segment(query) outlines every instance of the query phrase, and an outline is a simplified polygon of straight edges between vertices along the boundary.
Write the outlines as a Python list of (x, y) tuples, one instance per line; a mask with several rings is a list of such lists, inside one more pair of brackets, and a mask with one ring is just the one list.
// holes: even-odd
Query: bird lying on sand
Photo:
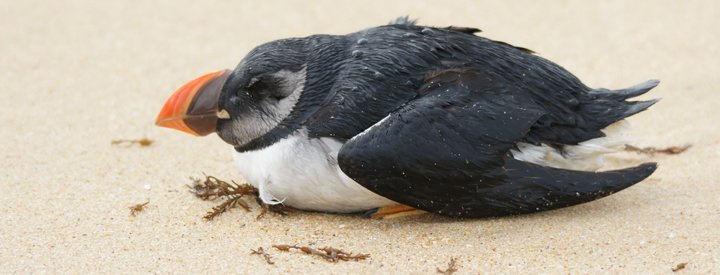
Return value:
[(652, 106), (658, 100), (626, 101), (653, 89), (660, 81), (651, 80), (626, 89), (614, 90), (589, 88), (571, 73), (527, 49), (477, 36), (478, 29), (462, 27), (437, 28), (417, 25), (406, 18), (400, 18), (388, 24), (345, 35), (317, 35), (277, 40), (256, 47), (232, 70), (223, 70), (202, 76), (181, 87), (168, 100), (157, 117), (156, 124), (200, 136), (216, 133), (224, 141), (234, 147), (234, 158), (245, 179), (259, 190), (259, 197), (265, 204), (280, 204), (301, 209), (340, 213), (371, 211), (380, 216), (397, 214), (417, 209), (448, 216), (481, 217), (529, 213), (566, 207), (594, 200), (624, 189), (650, 176), (656, 169), (655, 162), (614, 171), (596, 172), (602, 163), (603, 154), (621, 149), (615, 138), (623, 120)]

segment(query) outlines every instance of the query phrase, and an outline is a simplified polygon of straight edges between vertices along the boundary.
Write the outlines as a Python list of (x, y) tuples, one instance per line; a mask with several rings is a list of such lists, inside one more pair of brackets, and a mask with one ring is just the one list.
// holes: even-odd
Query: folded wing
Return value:
[(597, 199), (621, 190), (649, 176), (657, 167), (652, 163), (621, 170), (602, 172), (573, 171), (545, 167), (513, 159), (509, 151), (529, 134), (535, 123), (548, 112), (529, 95), (513, 85), (491, 75), (463, 69), (453, 69), (433, 74), (418, 92), (420, 96), (364, 132), (350, 139), (340, 150), (338, 160), (341, 169), (350, 177), (373, 192), (398, 202), (428, 211), (451, 216), (480, 217), (528, 213), (565, 207)]

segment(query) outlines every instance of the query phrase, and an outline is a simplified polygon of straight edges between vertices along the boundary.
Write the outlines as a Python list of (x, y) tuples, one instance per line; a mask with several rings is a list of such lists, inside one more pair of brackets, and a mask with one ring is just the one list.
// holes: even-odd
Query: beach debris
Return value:
[(120, 145), (124, 144), (128, 146), (130, 146), (136, 144), (141, 146), (142, 147), (146, 147), (152, 145), (155, 141), (147, 138), (143, 138), (141, 139), (116, 139), (111, 141), (112, 146), (113, 145)]
[(219, 179), (213, 176), (204, 175), (206, 179), (202, 180), (191, 177), (192, 185), (188, 185), (190, 192), (194, 194), (199, 198), (203, 200), (214, 200), (220, 198), (225, 198), (225, 201), (214, 207), (203, 217), (206, 220), (212, 220), (219, 215), (233, 208), (240, 207), (249, 212), (251, 207), (242, 198), (246, 195), (253, 195), (257, 196), (259, 190), (248, 184), (244, 184), (240, 185), (233, 181), (230, 183)]
[(244, 184), (240, 185), (233, 181), (229, 183), (213, 176), (209, 176), (203, 173), (204, 179), (190, 177), (192, 183), (191, 185), (187, 185), (191, 193), (195, 194), (199, 198), (203, 200), (214, 200), (218, 198), (236, 195), (251, 195), (258, 196), (258, 190), (254, 187), (248, 184)]
[(263, 256), (263, 257), (267, 263), (273, 265), (274, 263), (272, 260), (271, 256), (266, 252), (264, 251), (263, 247), (258, 247), (258, 249), (256, 250), (251, 249), (251, 253), (249, 254), (253, 255), (255, 254)]
[(665, 148), (647, 147), (642, 148), (631, 145), (625, 144), (625, 151), (635, 152), (641, 154), (651, 155), (652, 156), (656, 154), (662, 154), (675, 155), (680, 154), (684, 152), (693, 145), (689, 144), (682, 146), (673, 146)]
[(213, 207), (212, 210), (207, 212), (203, 219), (210, 221), (219, 215), (226, 212), (230, 209), (240, 206), (249, 212), (250, 211), (249, 207), (245, 201), (241, 199), (241, 196), (233, 196), (228, 199), (222, 203), (218, 205)]
[(129, 207), (130, 211), (130, 215), (134, 217), (140, 212), (142, 212), (149, 203), (149, 199), (147, 202), (134, 205)]
[(249, 212), (251, 208), (243, 198), (247, 196), (254, 196), (258, 202), (261, 206), (261, 212), (255, 217), (258, 219), (265, 217), (266, 213), (271, 212), (283, 215), (287, 214), (285, 205), (268, 205), (263, 203), (256, 198), (259, 194), (258, 189), (249, 184), (239, 184), (233, 181), (229, 182), (221, 180), (213, 176), (204, 175), (205, 179), (200, 179), (191, 177), (192, 184), (187, 186), (195, 196), (203, 200), (214, 200), (222, 198), (226, 201), (214, 207), (203, 216), (204, 219), (209, 221), (233, 208), (241, 207)]
[(453, 257), (451, 257), (450, 261), (448, 262), (448, 266), (445, 270), (439, 269), (441, 268), (436, 268), (436, 271), (441, 274), (449, 275), (454, 273), (458, 271), (457, 264), (457, 258)]
[(677, 264), (674, 268), (670, 269), (674, 272), (677, 272), (683, 269), (687, 266), (687, 263), (685, 262), (684, 262)]
[(310, 247), (293, 245), (271, 245), (276, 249), (287, 252), (291, 249), (295, 249), (300, 251), (306, 254), (320, 257), (329, 262), (335, 263), (339, 261), (351, 261), (349, 260), (357, 261), (364, 260), (370, 258), (370, 254), (354, 254), (343, 251), (343, 250), (325, 246), (321, 249), (315, 249)]

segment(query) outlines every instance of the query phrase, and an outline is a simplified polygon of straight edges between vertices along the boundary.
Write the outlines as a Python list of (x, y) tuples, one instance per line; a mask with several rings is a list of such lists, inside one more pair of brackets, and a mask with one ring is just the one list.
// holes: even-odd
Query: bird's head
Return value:
[(304, 41), (300, 39), (287, 39), (267, 43), (252, 50), (239, 64), (235, 70), (223, 70), (204, 75), (189, 82), (180, 88), (168, 99), (155, 120), (157, 125), (175, 129), (198, 136), (203, 136), (216, 132), (226, 142), (235, 146), (241, 146), (271, 130), (290, 114), (304, 89), (306, 80), (306, 49)]

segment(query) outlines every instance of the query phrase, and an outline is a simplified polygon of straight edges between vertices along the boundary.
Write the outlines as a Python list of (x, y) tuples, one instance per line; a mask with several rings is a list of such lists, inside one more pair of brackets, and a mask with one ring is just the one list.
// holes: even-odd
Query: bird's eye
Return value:
[(283, 71), (277, 73), (264, 74), (252, 77), (243, 90), (254, 99), (259, 101), (262, 100), (269, 100), (272, 102), (277, 102), (287, 97), (294, 92), (298, 85), (302, 85), (302, 83), (298, 83), (299, 80), (304, 80), (304, 78), (294, 77), (289, 77), (287, 72)]
[(263, 77), (253, 77), (248, 83), (245, 87), (245, 91), (252, 97), (257, 100), (265, 99), (272, 96), (272, 88), (271, 81), (269, 81)]

